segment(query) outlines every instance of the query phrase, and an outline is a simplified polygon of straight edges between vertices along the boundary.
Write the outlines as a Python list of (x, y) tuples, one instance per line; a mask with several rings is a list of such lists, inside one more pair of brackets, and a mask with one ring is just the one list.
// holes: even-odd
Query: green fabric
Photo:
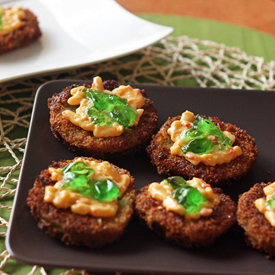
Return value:
[(264, 57), (265, 61), (275, 60), (275, 51), (274, 47), (275, 43), (275, 37), (271, 35), (251, 29), (216, 21), (188, 17), (147, 14), (136, 14), (140, 17), (149, 21), (163, 25), (174, 27), (174, 33), (171, 35), (177, 37), (184, 35), (186, 35), (192, 38), (197, 38), (201, 40), (210, 40), (218, 43), (222, 43), (230, 47), (237, 47), (249, 54), (255, 56)]

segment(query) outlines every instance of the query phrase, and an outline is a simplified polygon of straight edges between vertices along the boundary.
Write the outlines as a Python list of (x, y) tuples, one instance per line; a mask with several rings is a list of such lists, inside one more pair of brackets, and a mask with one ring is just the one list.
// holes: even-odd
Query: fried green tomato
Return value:
[(173, 122), (177, 120), (180, 120), (181, 116), (170, 117), (163, 125), (157, 134), (153, 136), (151, 143), (147, 148), (147, 152), (151, 159), (152, 164), (157, 168), (158, 173), (170, 176), (176, 175), (181, 176), (187, 179), (191, 179), (195, 177), (201, 178), (213, 186), (229, 184), (231, 179), (238, 180), (250, 170), (256, 162), (258, 154), (258, 150), (254, 139), (243, 130), (229, 123), (224, 123), (216, 117), (208, 117), (208, 119), (216, 125), (220, 130), (229, 132), (236, 137), (235, 138), (234, 146), (239, 146), (242, 150), (242, 154), (228, 163), (218, 164), (214, 166), (208, 166), (201, 162), (196, 165), (194, 165), (182, 156), (171, 154), (170, 149), (174, 144), (170, 136), (167, 132)]
[(151, 195), (148, 191), (148, 186), (144, 186), (136, 196), (135, 206), (135, 210), (141, 219), (145, 221), (148, 227), (165, 240), (187, 248), (206, 246), (210, 245), (220, 236), (231, 228), (235, 224), (236, 220), (235, 211), (236, 213), (236, 205), (229, 196), (223, 194), (221, 188), (213, 188), (213, 192), (218, 195), (220, 201), (219, 205), (214, 206), (212, 214), (208, 216), (202, 216), (197, 219), (191, 219), (169, 210), (169, 211), (163, 206), (163, 202), (153, 199)]
[[(67, 245), (84, 246), (94, 248), (98, 248), (117, 241), (123, 234), (125, 232), (134, 212), (134, 203), (135, 195), (134, 180), (128, 171), (111, 164), (112, 169), (119, 173), (121, 175), (129, 175), (130, 179), (130, 183), (127, 188), (122, 197), (118, 198), (118, 208), (115, 216), (99, 218), (89, 214), (86, 215), (73, 213), (70, 208), (64, 208), (56, 207), (53, 203), (45, 202), (45, 190), (47, 186), (54, 186), (56, 182), (52, 177), (48, 169), (43, 170), (36, 178), (33, 188), (29, 190), (27, 201), (27, 204), (30, 208), (31, 213), (38, 222), (38, 227), (51, 236), (59, 239)], [(53, 163), (49, 168), (57, 169), (58, 168), (63, 168), (69, 165), (74, 161), (70, 160), (61, 160), (61, 161)], [(82, 158), (98, 163), (102, 163), (102, 160), (96, 160), (92, 158)]]
[[(60, 93), (53, 95), (53, 97), (48, 100), (48, 106), (50, 110), (50, 122), (52, 132), (56, 138), (64, 143), (67, 148), (83, 156), (90, 156), (102, 159), (117, 158), (127, 156), (132, 156), (136, 153), (144, 150), (149, 143), (153, 134), (156, 133), (158, 125), (158, 115), (152, 101), (147, 98), (145, 91), (141, 91), (146, 103), (142, 108), (144, 111), (140, 118), (138, 125), (132, 127), (126, 128), (120, 136), (104, 137), (95, 137), (92, 131), (85, 130), (80, 127), (75, 125), (63, 116), (62, 112), (67, 109), (73, 109), (66, 101), (71, 97), (70, 93), (71, 89), (80, 86), (84, 86), (87, 88), (92, 88), (92, 83), (81, 83), (83, 84), (73, 85), (66, 88)], [(119, 86), (118, 82), (111, 80), (103, 81), (104, 89), (111, 91)]]
[(26, 46), (30, 44), (34, 41), (41, 37), (42, 33), (39, 27), (39, 24), (37, 18), (30, 10), (26, 9), (20, 9), (25, 13), (25, 17), (26, 18), (22, 19), (22, 24), (19, 28), (14, 30), (8, 33), (2, 34), (1, 33), (1, 27), (0, 30), (0, 54), (2, 54), (8, 52), (12, 50)]
[(271, 183), (266, 183), (262, 182), (256, 184), (248, 191), (240, 195), (238, 203), (237, 216), (237, 220), (239, 225), (243, 228), (244, 232), (245, 240), (248, 246), (258, 250), (265, 254), (268, 257), (275, 257), (275, 227), (271, 225), (269, 221), (265, 217), (257, 208), (255, 205), (255, 201), (261, 198), (265, 198), (266, 196), (263, 190), (266, 186), (270, 185)]

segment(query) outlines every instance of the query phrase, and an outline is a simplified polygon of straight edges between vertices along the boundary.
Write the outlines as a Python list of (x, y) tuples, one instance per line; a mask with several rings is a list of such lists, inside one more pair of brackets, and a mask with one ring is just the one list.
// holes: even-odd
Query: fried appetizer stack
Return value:
[(236, 211), (236, 204), (217, 187), (212, 189), (210, 185), (206, 183), (201, 179), (197, 178), (186, 181), (181, 177), (175, 176), (166, 179), (159, 183), (155, 182), (142, 188), (136, 197), (135, 208), (137, 213), (147, 224), (149, 228), (157, 233), (161, 237), (168, 241), (175, 243), (184, 247), (196, 247), (209, 245), (213, 243), (215, 239), (227, 231), (236, 221), (235, 213)]
[(196, 117), (192, 112), (186, 111), (181, 116), (171, 117), (167, 120), (156, 135), (154, 135), (150, 144), (147, 148), (147, 152), (151, 159), (152, 164), (156, 166), (159, 173), (171, 176), (176, 175), (182, 176), (187, 179), (191, 179), (195, 177), (201, 178), (213, 186), (222, 183), (226, 183), (231, 179), (238, 179), (249, 171), (257, 160), (258, 152), (256, 145), (255, 140), (243, 130), (229, 123), (224, 123), (216, 117), (206, 117), (198, 115)]
[(125, 156), (130, 156), (144, 149), (149, 143), (153, 134), (157, 131), (158, 123), (158, 115), (152, 101), (147, 98), (145, 91), (133, 88), (130, 86), (119, 85), (116, 81), (105, 81), (104, 83), (100, 77), (95, 77), (93, 83), (85, 83), (77, 85), (73, 85), (66, 88), (60, 93), (55, 95), (48, 100), (48, 106), (50, 110), (50, 117), (51, 129), (55, 137), (63, 142), (69, 149), (78, 153), (81, 155), (90, 156), (102, 159)]
[(247, 245), (256, 249), (264, 253), (269, 257), (275, 257), (275, 182), (271, 183), (272, 182), (266, 183), (262, 182), (256, 184), (248, 191), (240, 195), (238, 203), (237, 216), (238, 224), (243, 228)]
[(80, 245), (95, 248), (114, 242), (124, 233), (126, 227), (130, 221), (134, 211), (135, 188), (133, 182), (135, 181), (128, 171), (120, 168), (106, 161), (96, 160), (92, 158), (79, 157), (72, 160), (65, 160), (54, 163), (38, 175), (35, 181), (34, 186), (29, 192), (27, 203), (30, 208), (32, 214), (38, 222), (38, 227), (44, 230), (50, 235), (60, 239), (68, 245)]
[(28, 45), (39, 38), (42, 34), (38, 23), (37, 18), (31, 11), (27, 9), (23, 9), (16, 6), (14, 6), (5, 9), (0, 6), (0, 54)]

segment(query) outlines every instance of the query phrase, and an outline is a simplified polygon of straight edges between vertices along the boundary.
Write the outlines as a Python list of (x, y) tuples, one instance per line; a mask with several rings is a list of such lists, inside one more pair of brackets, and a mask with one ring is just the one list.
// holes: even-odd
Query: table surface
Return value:
[(228, 1), (224, 0), (191, 0), (141, 0), (137, 1), (121, 0), (116, 1), (132, 13), (145, 13), (178, 15), (208, 19), (210, 19), (250, 28), (270, 34), (275, 35), (275, 0), (232, 0)]

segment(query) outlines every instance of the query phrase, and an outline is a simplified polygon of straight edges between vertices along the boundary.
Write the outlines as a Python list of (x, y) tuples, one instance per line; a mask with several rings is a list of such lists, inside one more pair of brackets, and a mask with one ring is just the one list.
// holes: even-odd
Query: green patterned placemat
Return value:
[(0, 198), (0, 266), (1, 274), (44, 274), (89, 274), (85, 271), (52, 269), (48, 271), (42, 267), (23, 265), (12, 259), (5, 247), (4, 242), (14, 195), (16, 191), (18, 176), (20, 170), (33, 103), (35, 92), (39, 86), (50, 80), (69, 78), (74, 79), (91, 80), (94, 76), (99, 75), (104, 79), (114, 79), (126, 83), (140, 83), (166, 85), (175, 85), (240, 89), (252, 89), (271, 90), (275, 88), (274, 73), (274, 61), (267, 62), (264, 58), (252, 56), (237, 48), (228, 47), (223, 44), (197, 39), (192, 39), (186, 36), (176, 37), (170, 36), (156, 44), (131, 55), (75, 70), (41, 77), (28, 78), (23, 80), (11, 81), (1, 84), (0, 89), (0, 179), (1, 183)]

